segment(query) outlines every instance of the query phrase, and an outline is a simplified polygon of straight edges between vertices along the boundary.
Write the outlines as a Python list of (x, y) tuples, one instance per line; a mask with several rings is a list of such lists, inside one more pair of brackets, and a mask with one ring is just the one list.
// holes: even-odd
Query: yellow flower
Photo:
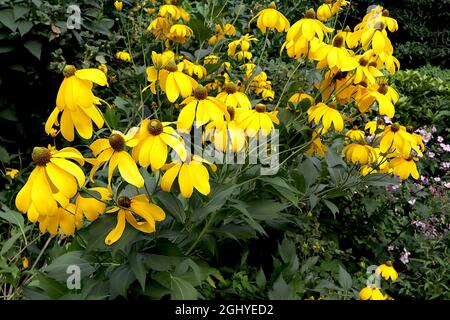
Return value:
[(239, 51), (235, 53), (235, 55), (236, 59), (241, 60), (248, 59), (246, 60), (251, 60), (252, 58), (253, 57), (251, 52), (249, 51)]
[(159, 81), (161, 76), (161, 72), (169, 63), (175, 59), (175, 54), (171, 51), (166, 51), (160, 54), (152, 50), (152, 58), (153, 66), (147, 67), (146, 71), (147, 79), (151, 84), (146, 88), (144, 90), (150, 87), (152, 93), (156, 95), (156, 89), (155, 84)]
[(184, 71), (191, 76), (195, 75), (198, 79), (202, 79), (206, 77), (207, 76), (207, 72), (204, 66), (197, 64), (191, 62), (185, 59), (184, 61), (183, 59), (184, 67)]
[(120, 52), (117, 52), (115, 56), (116, 56), (117, 59), (124, 61), (131, 61), (131, 56), (128, 52), (122, 51), (118, 51)]
[(332, 9), (332, 1), (330, 0), (325, 0), (325, 3), (324, 3), (318, 7), (317, 12), (317, 18), (322, 21), (325, 21), (332, 17), (333, 14)]
[(175, 102), (181, 94), (182, 97), (187, 97), (191, 95), (193, 90), (197, 85), (197, 82), (190, 76), (183, 73), (184, 65), (181, 61), (177, 66), (174, 60), (170, 60), (167, 64), (164, 69), (159, 71), (159, 83), (162, 90), (166, 92), (166, 96), (170, 102)]
[(236, 116), (236, 121), (239, 127), (246, 131), (247, 136), (253, 137), (257, 135), (259, 130), (263, 136), (267, 136), (271, 131), (274, 127), (274, 123), (278, 125), (280, 120), (277, 117), (278, 111), (267, 111), (266, 105), (260, 103), (255, 105), (254, 109), (249, 110), (241, 109), (236, 109), (240, 112)]
[(168, 38), (174, 41), (182, 44), (186, 42), (188, 38), (190, 38), (193, 34), (193, 33), (192, 29), (185, 25), (181, 24), (175, 24), (171, 26), (168, 36)]
[(398, 156), (391, 160), (389, 163), (390, 168), (392, 168), (394, 174), (399, 176), (402, 180), (409, 179), (407, 178), (411, 175), (415, 180), (419, 179), (419, 173), (416, 166), (415, 159), (411, 157), (407, 158), (401, 157), (403, 156)]
[(194, 91), (193, 96), (186, 99), (181, 103), (184, 107), (182, 108), (177, 121), (177, 129), (180, 130), (190, 132), (195, 119), (195, 126), (197, 128), (211, 121), (224, 121), (224, 116), (228, 121), (229, 117), (225, 103), (214, 97), (208, 96), (208, 92), (206, 88), (199, 84)]
[(357, 143), (353, 143), (348, 145), (343, 148), (342, 153), (345, 154), (347, 160), (355, 164), (358, 164), (365, 165), (372, 162), (375, 159), (376, 155), (372, 147), (363, 144)]
[(314, 122), (317, 126), (322, 119), (322, 128), (320, 131), (321, 134), (325, 134), (328, 130), (332, 123), (335, 131), (342, 131), (344, 127), (344, 120), (341, 114), (336, 109), (336, 104), (331, 104), (327, 105), (321, 102), (316, 105), (309, 108), (308, 111), (309, 116), (308, 119), (309, 123)]
[(254, 36), (247, 34), (246, 34), (240, 38), (229, 43), (227, 53), (230, 56), (235, 56), (235, 55), (238, 50), (239, 47), (241, 51), (247, 51), (250, 49), (250, 45), (251, 41), (257, 41), (257, 40)]
[(355, 74), (353, 82), (356, 84), (365, 81), (370, 85), (376, 84), (376, 78), (385, 76), (382, 72), (377, 69), (375, 61), (370, 62), (368, 57), (372, 54), (370, 50), (363, 55), (357, 56), (354, 58), (358, 59), (359, 66), (356, 67)]
[(19, 172), (19, 170), (12, 168), (6, 168), (6, 172), (5, 174), (13, 179), (15, 179)]
[(159, 170), (166, 162), (168, 154), (168, 146), (174, 149), (183, 161), (186, 159), (186, 150), (178, 133), (171, 127), (169, 122), (161, 122), (155, 119), (151, 120), (147, 119), (142, 121), (139, 131), (136, 136), (136, 139), (140, 142), (132, 149), (132, 156), (141, 166), (146, 167), (150, 165), (153, 171)]
[[(306, 13), (304, 18), (299, 20), (290, 27), (287, 33), (286, 40), (282, 46), (281, 51), (286, 48), (289, 57), (297, 58), (305, 54), (309, 51), (315, 51), (312, 47), (321, 44), (325, 33), (333, 32), (333, 29), (326, 27), (323, 23), (316, 19), (314, 10), (310, 9)], [(311, 49), (309, 48), (311, 43)]]
[(87, 189), (89, 191), (93, 191), (100, 194), (100, 201), (96, 198), (92, 197), (84, 198), (80, 193), (78, 196), (75, 203), (76, 207), (75, 211), (76, 215), (81, 217), (85, 216), (91, 222), (96, 220), (99, 216), (99, 215), (104, 213), (106, 208), (106, 204), (102, 201), (112, 200), (112, 193), (111, 189), (102, 187), (95, 187)]
[(383, 153), (393, 152), (395, 151), (402, 154), (404, 157), (408, 157), (411, 153), (411, 149), (417, 152), (418, 156), (422, 156), (422, 153), (415, 139), (411, 134), (407, 132), (405, 127), (398, 124), (399, 123), (394, 123), (394, 124), (387, 126), (384, 130), (381, 135), (380, 146), (380, 151)]
[(361, 112), (366, 112), (375, 101), (379, 102), (378, 103), (378, 111), (380, 115), (385, 115), (392, 119), (395, 113), (395, 109), (394, 104), (398, 101), (399, 97), (398, 93), (391, 87), (384, 83), (380, 84), (376, 84), (370, 87), (366, 95), (360, 98), (357, 102), (359, 108)]
[(29, 261), (27, 257), (24, 257), (22, 261), (22, 265), (24, 269), (27, 269), (29, 266)]
[(245, 93), (237, 91), (237, 86), (233, 82), (229, 82), (223, 86), (223, 91), (218, 94), (216, 98), (223, 102), (227, 107), (229, 106), (235, 108), (251, 109), (251, 103), (249, 99)]
[(389, 261), (385, 263), (387, 264), (383, 264), (378, 267), (376, 271), (379, 274), (386, 280), (389, 280), (389, 277), (392, 281), (396, 281), (397, 277), (398, 279), (398, 274), (396, 270), (393, 267), (391, 262)]
[(276, 29), (279, 32), (286, 32), (289, 30), (290, 24), (289, 22), (283, 14), (276, 10), (276, 6), (274, 2), (271, 2), (266, 9), (261, 10), (252, 20), (257, 18), (257, 25), (260, 30), (265, 33), (267, 29), (272, 30)]
[(107, 64), (100, 64), (98, 67), (98, 69), (102, 71), (106, 76), (108, 72), (108, 69), (106, 65)]
[(333, 40), (332, 45), (327, 45), (323, 46), (312, 53), (312, 58), (315, 60), (320, 61), (317, 66), (318, 68), (322, 68), (327, 65), (330, 69), (333, 68), (337, 68), (342, 72), (351, 70), (355, 69), (359, 65), (357, 60), (353, 57), (351, 55), (348, 49), (345, 48), (344, 44), (345, 40), (343, 36), (338, 33)]
[(324, 156), (327, 151), (327, 147), (323, 144), (322, 143), (320, 136), (315, 129), (312, 134), (311, 141), (311, 145), (307, 151), (307, 154), (311, 156), (312, 155), (315, 153), (319, 155), (320, 156)]
[(167, 4), (160, 6), (160, 7), (158, 15), (164, 17), (170, 17), (174, 20), (179, 20), (180, 18), (186, 21), (190, 20), (189, 14), (182, 8), (178, 6), (171, 4)]
[(368, 287), (366, 287), (362, 289), (359, 294), (359, 299), (362, 300), (385, 300), (385, 298), (380, 289), (376, 288)]
[(365, 135), (364, 131), (360, 130), (356, 127), (355, 127), (352, 129), (347, 131), (346, 136), (350, 138), (353, 141), (360, 142), (364, 142), (365, 140)]
[(28, 219), (32, 222), (36, 222), (42, 216), (55, 215), (58, 209), (58, 203), (63, 207), (67, 206), (69, 200), (77, 193), (78, 187), (81, 187), (85, 181), (85, 177), (84, 173), (80, 167), (67, 159), (76, 160), (80, 165), (84, 165), (84, 158), (78, 150), (70, 147), (64, 148), (58, 151), (54, 148), (49, 146), (48, 148), (42, 147), (36, 147), (33, 149), (32, 158), (36, 165), (25, 184), (18, 193), (15, 202), (16, 206), (19, 211), (28, 215)]
[(115, 8), (117, 11), (121, 11), (123, 7), (123, 3), (122, 1), (118, 1), (116, 0), (114, 3)]
[(214, 64), (218, 63), (219, 59), (219, 57), (215, 55), (209, 55), (204, 58), (204, 63), (205, 65), (210, 64)]
[(91, 171), (90, 176), (91, 181), (93, 181), (93, 176), (100, 166), (105, 162), (109, 162), (108, 173), (108, 183), (110, 186), (113, 173), (117, 166), (120, 174), (125, 181), (139, 188), (144, 186), (144, 179), (139, 171), (135, 162), (128, 152), (124, 150), (126, 146), (133, 147), (139, 142), (134, 137), (135, 133), (131, 130), (125, 135), (118, 131), (113, 131), (108, 139), (101, 138), (93, 142), (90, 147), (98, 163), (95, 164)]
[(235, 115), (235, 111), (233, 107), (229, 106), (228, 105), (227, 110), (230, 116), (230, 121), (215, 121), (211, 122), (206, 126), (205, 131), (205, 136), (210, 139), (213, 144), (214, 144), (215, 148), (223, 152), (238, 152), (242, 150), (245, 146), (246, 138), (244, 130), (240, 128), (234, 119)]
[[(308, 100), (310, 105), (314, 103), (314, 98), (308, 94), (301, 92), (296, 92), (289, 98), (288, 102), (295, 103), (300, 103), (304, 100)], [(292, 110), (291, 106), (289, 105), (285, 108), (288, 110)], [(299, 109), (294, 110), (297, 112), (298, 112), (302, 111)]]
[[(107, 211), (110, 213), (117, 212), (117, 226), (109, 233), (105, 239), (105, 245), (111, 245), (120, 239), (125, 229), (126, 223), (127, 222), (139, 231), (146, 233), (153, 233), (156, 229), (156, 221), (161, 221), (165, 219), (165, 212), (158, 206), (150, 202), (146, 195), (137, 195), (137, 196), (130, 198), (122, 196), (117, 199), (117, 205), (112, 209)], [(141, 221), (136, 220), (135, 214), (138, 216)]]
[(341, 8), (342, 7), (344, 7), (350, 4), (350, 1), (344, 0), (336, 0), (332, 7), (332, 13), (333, 15), (337, 13)]
[(167, 34), (168, 35), (169, 33), (171, 24), (167, 18), (157, 16), (152, 22), (151, 22), (147, 28), (147, 30), (152, 32), (155, 37), (160, 40), (164, 40)]
[(203, 163), (209, 164), (212, 170), (216, 172), (216, 166), (213, 164), (195, 155), (190, 160), (189, 158), (184, 162), (175, 161), (163, 167), (164, 170), (168, 170), (164, 174), (161, 180), (161, 189), (169, 193), (173, 184), (173, 183), (178, 175), (178, 183), (182, 196), (189, 199), (192, 195), (194, 188), (198, 190), (201, 194), (206, 195), (210, 194), (209, 173)]
[[(64, 69), (64, 78), (59, 89), (57, 96), (55, 109), (53, 110), (45, 124), (45, 132), (50, 135), (53, 131), (53, 125), (61, 125), (61, 132), (64, 138), (69, 141), (74, 141), (74, 127), (82, 138), (90, 139), (93, 133), (92, 124), (92, 120), (98, 128), (103, 127), (104, 121), (102, 116), (95, 104), (96, 98), (92, 92), (93, 83), (103, 86), (107, 85), (106, 75), (98, 69), (85, 69), (77, 70), (73, 65), (67, 65)], [(60, 123), (58, 121), (58, 114), (62, 112)]]
[(82, 216), (77, 215), (75, 211), (75, 204), (70, 203), (63, 207), (58, 207), (57, 211), (53, 215), (48, 214), (39, 217), (39, 229), (41, 233), (49, 232), (53, 236), (59, 234), (63, 234), (66, 236), (70, 236), (74, 234), (76, 229), (80, 229), (82, 226)]
[(374, 134), (377, 129), (381, 129), (382, 130), (384, 129), (384, 125), (375, 120), (367, 122), (365, 126), (365, 130), (369, 130), (370, 135), (371, 134)]

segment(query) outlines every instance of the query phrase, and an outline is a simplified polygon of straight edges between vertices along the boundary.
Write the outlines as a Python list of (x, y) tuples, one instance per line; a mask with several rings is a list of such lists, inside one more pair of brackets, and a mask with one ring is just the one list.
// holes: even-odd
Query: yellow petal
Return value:
[(125, 211), (123, 210), (119, 210), (117, 214), (117, 224), (115, 228), (109, 233), (105, 239), (105, 244), (107, 245), (111, 245), (120, 239), (125, 229)]
[(179, 172), (181, 165), (182, 164), (176, 164), (166, 171), (163, 176), (161, 180), (161, 189), (167, 192), (170, 192), (173, 183)]
[(75, 76), (80, 79), (87, 80), (95, 83), (99, 85), (104, 86), (108, 84), (107, 79), (105, 73), (98, 69), (94, 68), (89, 68), (87, 69), (82, 69), (78, 70), (75, 72)]
[(186, 198), (190, 198), (192, 194), (193, 190), (193, 182), (190, 174), (189, 165), (185, 164), (184, 163), (181, 167), (178, 178), (178, 181), (182, 195)]
[(136, 164), (130, 155), (127, 152), (123, 151), (118, 153), (119, 161), (118, 165), (119, 171), (124, 180), (133, 185), (139, 188), (144, 186), (144, 180), (138, 169)]
[(83, 185), (85, 180), (85, 176), (83, 170), (73, 162), (64, 159), (56, 158), (51, 158), (50, 161), (61, 169), (67, 172), (76, 178), (80, 187)]

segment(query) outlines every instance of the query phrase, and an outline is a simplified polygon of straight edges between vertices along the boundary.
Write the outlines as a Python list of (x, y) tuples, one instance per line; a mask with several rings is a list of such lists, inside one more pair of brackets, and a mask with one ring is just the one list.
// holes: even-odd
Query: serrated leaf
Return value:
[(135, 275), (128, 264), (123, 264), (114, 270), (111, 274), (109, 278), (110, 287), (111, 289), (112, 295), (119, 294), (126, 298), (128, 290), (130, 286), (136, 279)]
[(352, 286), (352, 279), (349, 273), (341, 266), (339, 266), (339, 274), (338, 281), (341, 287), (345, 290), (350, 290)]
[(274, 284), (271, 291), (269, 291), (268, 296), (270, 300), (291, 300), (293, 299), (293, 295), (292, 290), (288, 284), (284, 280), (282, 275), (280, 275)]
[(15, 22), (14, 13), (13, 9), (7, 8), (9, 9), (6, 9), (0, 10), (0, 23), (1, 23), (13, 32), (15, 32), (17, 28), (17, 26)]

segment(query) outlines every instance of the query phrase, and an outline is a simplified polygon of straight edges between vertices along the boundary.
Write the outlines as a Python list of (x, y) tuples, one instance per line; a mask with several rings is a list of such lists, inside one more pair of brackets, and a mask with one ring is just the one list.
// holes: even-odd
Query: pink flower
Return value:
[(438, 142), (441, 143), (444, 141), (444, 140), (442, 136), (438, 136), (437, 139)]

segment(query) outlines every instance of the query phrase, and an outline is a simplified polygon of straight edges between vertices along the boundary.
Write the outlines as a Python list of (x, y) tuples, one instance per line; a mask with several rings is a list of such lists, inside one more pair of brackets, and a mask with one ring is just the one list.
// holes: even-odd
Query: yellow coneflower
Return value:
[[(139, 231), (146, 233), (153, 233), (156, 229), (156, 221), (161, 221), (165, 219), (165, 212), (158, 206), (150, 202), (146, 195), (137, 195), (137, 196), (130, 198), (122, 196), (117, 199), (117, 205), (106, 213), (110, 214), (117, 212), (117, 226), (109, 233), (105, 239), (105, 245), (111, 245), (120, 239), (125, 229), (126, 223), (127, 222)], [(135, 214), (139, 216), (144, 221), (136, 221)]]
[[(50, 135), (53, 131), (53, 126), (60, 125), (62, 136), (69, 141), (74, 141), (74, 127), (82, 138), (90, 139), (93, 133), (92, 122), (94, 122), (98, 128), (102, 128), (104, 124), (103, 118), (95, 103), (97, 99), (92, 92), (93, 83), (103, 86), (107, 85), (107, 79), (105, 74), (99, 69), (85, 69), (77, 70), (73, 65), (67, 65), (63, 70), (64, 78), (58, 92), (56, 102), (56, 106), (45, 123), (45, 132)], [(63, 112), (60, 121), (58, 122), (59, 112)]]
[(194, 91), (192, 97), (189, 97), (182, 102), (183, 107), (178, 117), (177, 124), (177, 130), (190, 131), (194, 122), (197, 128), (211, 121), (224, 121), (224, 117), (229, 120), (229, 115), (226, 107), (224, 103), (215, 97), (208, 96), (208, 92), (206, 88), (199, 84)]
[(386, 263), (379, 266), (376, 271), (379, 274), (386, 280), (392, 279), (390, 280), (395, 281), (396, 281), (398, 277), (398, 273), (397, 272), (394, 268), (391, 261), (386, 262)]
[(93, 197), (84, 198), (81, 194), (78, 195), (75, 204), (76, 206), (75, 211), (76, 215), (80, 217), (85, 217), (91, 222), (96, 220), (99, 216), (99, 215), (104, 213), (106, 208), (106, 204), (101, 201), (107, 201), (112, 199), (112, 190), (108, 188), (102, 187), (96, 187), (87, 189), (89, 191), (93, 191), (101, 195), (99, 200)]
[(93, 176), (100, 166), (104, 163), (109, 162), (108, 173), (108, 183), (110, 186), (113, 173), (117, 166), (120, 174), (125, 181), (139, 188), (144, 186), (144, 180), (133, 159), (127, 151), (125, 151), (126, 146), (133, 147), (139, 142), (134, 137), (135, 134), (131, 129), (126, 136), (122, 133), (114, 130), (108, 139), (101, 138), (94, 141), (90, 146), (90, 147), (98, 163), (93, 166), (90, 175), (91, 180), (93, 180)]
[(42, 147), (36, 147), (33, 149), (32, 158), (36, 165), (25, 184), (17, 195), (15, 202), (16, 206), (19, 211), (28, 215), (28, 219), (32, 222), (37, 222), (40, 216), (54, 215), (58, 209), (58, 203), (63, 207), (67, 205), (69, 201), (77, 192), (78, 188), (84, 184), (85, 178), (84, 173), (80, 167), (67, 159), (73, 160), (82, 166), (84, 163), (84, 158), (78, 150), (70, 147), (64, 148), (59, 151), (50, 146), (48, 148)]
[(246, 134), (251, 137), (255, 137), (258, 133), (260, 131), (263, 136), (267, 136), (271, 131), (274, 127), (274, 123), (278, 125), (280, 120), (277, 117), (278, 111), (274, 111), (268, 112), (265, 104), (260, 103), (255, 105), (254, 109), (249, 110), (241, 109), (235, 110), (240, 112), (236, 116), (236, 121), (239, 127), (245, 130)]
[(322, 122), (322, 127), (320, 131), (321, 134), (325, 134), (328, 130), (332, 123), (335, 131), (342, 131), (344, 127), (344, 120), (341, 114), (336, 109), (336, 105), (332, 103), (327, 105), (323, 103), (318, 103), (318, 104), (309, 108), (308, 111), (309, 116), (308, 119), (309, 122), (314, 122), (317, 126), (321, 120)]
[(124, 51), (121, 51), (117, 52), (115, 56), (116, 56), (117, 59), (128, 62), (131, 61), (131, 57), (130, 53)]
[[(411, 157), (405, 158), (402, 156), (398, 156), (391, 160), (389, 163), (390, 168), (392, 168), (394, 174), (399, 176), (402, 180), (408, 179), (409, 176), (413, 176), (412, 177), (417, 180), (420, 176), (415, 162), (418, 159), (416, 158)], [(391, 271), (387, 269), (386, 274), (392, 273), (391, 272)]]
[(155, 119), (151, 120), (147, 119), (142, 121), (140, 128), (135, 138), (139, 141), (132, 151), (132, 156), (141, 166), (146, 167), (150, 165), (153, 171), (159, 170), (166, 162), (168, 155), (168, 146), (175, 150), (183, 162), (186, 158), (186, 150), (178, 133), (171, 127), (169, 122), (161, 122)]
[(238, 108), (251, 109), (251, 103), (249, 99), (246, 94), (237, 90), (237, 86), (233, 82), (229, 82), (223, 86), (223, 91), (218, 94), (216, 98), (223, 102), (227, 107), (229, 106), (234, 108)]
[(257, 18), (257, 25), (260, 30), (265, 34), (267, 29), (272, 30), (276, 29), (279, 32), (286, 32), (289, 30), (290, 24), (286, 17), (283, 14), (276, 10), (276, 6), (274, 2), (271, 2), (268, 7), (260, 11), (252, 20)]
[(178, 184), (182, 195), (186, 198), (191, 198), (194, 188), (202, 194), (207, 196), (210, 192), (209, 175), (207, 168), (202, 164), (204, 163), (208, 164), (214, 172), (217, 166), (195, 155), (187, 158), (185, 162), (176, 161), (164, 166), (163, 170), (166, 170), (161, 180), (161, 189), (169, 193), (176, 178), (178, 177)]

